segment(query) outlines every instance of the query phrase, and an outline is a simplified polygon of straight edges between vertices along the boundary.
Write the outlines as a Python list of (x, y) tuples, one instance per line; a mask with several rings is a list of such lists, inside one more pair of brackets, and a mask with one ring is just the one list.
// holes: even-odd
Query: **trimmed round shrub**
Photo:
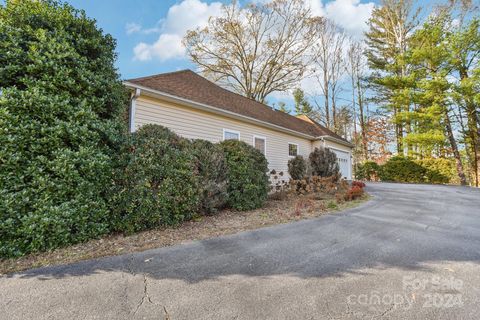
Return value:
[(199, 178), (200, 198), (199, 208), (200, 212), (207, 214), (212, 214), (225, 207), (227, 202), (228, 196), (227, 189), (228, 185), (227, 174), (227, 166), (224, 153), (222, 147), (205, 140), (199, 140), (193, 140), (191, 143), (192, 152), (195, 157), (196, 170)]
[(106, 191), (111, 181), (115, 152), (114, 147), (121, 128), (119, 119), (126, 108), (126, 95), (115, 68), (115, 40), (97, 27), (94, 20), (88, 19), (83, 11), (76, 10), (71, 6), (54, 1), (8, 1), (0, 7), (0, 256), (17, 256), (32, 252), (46, 250), (87, 240), (109, 232), (109, 214)]
[(339, 176), (339, 166), (337, 160), (336, 154), (332, 151), (327, 148), (316, 148), (309, 154), (309, 163), (312, 171), (312, 175), (317, 176), (324, 177)]
[(145, 125), (130, 137), (121, 158), (122, 168), (116, 176), (112, 199), (113, 221), (114, 230), (128, 233), (168, 225), (174, 225), (191, 218), (198, 208), (199, 202), (199, 184), (196, 172), (196, 162), (189, 146), (189, 141), (178, 136), (166, 128), (156, 125)]
[(381, 166), (381, 170), (379, 172), (379, 176), (382, 181), (404, 182), (413, 183), (419, 183), (426, 182), (426, 177), (427, 169), (418, 164), (410, 158), (401, 156), (397, 156), (389, 159), (385, 164)]
[(380, 169), (380, 166), (375, 162), (371, 161), (367, 161), (365, 162), (356, 164), (355, 169), (355, 178), (357, 179), (371, 181), (377, 179), (378, 179), (378, 173)]
[(261, 207), (266, 201), (269, 189), (268, 168), (268, 162), (263, 154), (253, 147), (241, 141), (233, 140), (227, 140), (220, 143), (220, 145), (223, 149), (227, 163), (228, 169), (228, 205), (232, 208), (239, 210), (248, 210)]
[(299, 180), (305, 177), (307, 168), (307, 164), (305, 160), (302, 156), (298, 155), (288, 161), (288, 171), (290, 175), (291, 178), (295, 180)]

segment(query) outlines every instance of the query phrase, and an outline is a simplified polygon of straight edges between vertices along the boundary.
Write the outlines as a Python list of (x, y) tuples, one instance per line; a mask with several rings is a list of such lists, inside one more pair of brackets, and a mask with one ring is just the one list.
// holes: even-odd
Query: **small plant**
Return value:
[(360, 181), (352, 181), (352, 187), (356, 187), (354, 186), (358, 187), (363, 188), (366, 186), (364, 182)]
[(346, 193), (344, 197), (345, 200), (347, 201), (351, 201), (356, 199), (360, 197), (364, 194), (364, 192), (363, 188), (356, 186), (352, 186)]
[(290, 175), (291, 178), (295, 180), (299, 180), (305, 177), (306, 176), (307, 164), (305, 160), (302, 156), (298, 155), (292, 159), (288, 161), (288, 171)]
[(336, 154), (332, 151), (327, 148), (315, 148), (313, 152), (309, 156), (309, 161), (313, 176), (327, 177), (331, 177), (333, 176), (339, 178), (339, 166), (337, 160)]
[(282, 179), (283, 175), (284, 175), (282, 171), (278, 173), (273, 169), (270, 173), (270, 179), (271, 187), (270, 187), (273, 192), (269, 195), (269, 199), (273, 200), (277, 200), (279, 201), (287, 199), (290, 188), (290, 186), (288, 182), (284, 179)]
[(338, 207), (337, 203), (334, 201), (329, 201), (327, 204), (327, 208), (330, 209), (337, 209)]

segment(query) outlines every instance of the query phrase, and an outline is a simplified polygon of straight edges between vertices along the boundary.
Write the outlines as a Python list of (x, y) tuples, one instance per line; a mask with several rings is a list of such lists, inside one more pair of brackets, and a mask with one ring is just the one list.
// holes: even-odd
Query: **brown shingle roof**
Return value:
[(127, 82), (149, 88), (181, 98), (232, 112), (279, 126), (301, 133), (316, 137), (326, 135), (349, 142), (317, 123), (311, 123), (300, 119), (283, 112), (275, 110), (268, 106), (225, 89), (219, 86), (190, 70), (180, 71), (127, 80)]

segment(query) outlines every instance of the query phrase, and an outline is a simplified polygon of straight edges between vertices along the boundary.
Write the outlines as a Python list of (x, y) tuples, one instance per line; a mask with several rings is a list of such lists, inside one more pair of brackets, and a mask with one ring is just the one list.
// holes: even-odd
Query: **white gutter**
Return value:
[(214, 107), (172, 95), (156, 90), (128, 82), (122, 83), (128, 88), (137, 90), (141, 90), (142, 94), (148, 96), (156, 98), (162, 98), (163, 100), (188, 106), (198, 110), (206, 111), (217, 114), (262, 126), (279, 131), (285, 132), (303, 138), (316, 141), (317, 137), (301, 133), (297, 131), (285, 128), (284, 127), (246, 116), (230, 111)]
[(135, 130), (135, 119), (136, 105), (136, 101), (139, 96), (140, 96), (141, 92), (142, 91), (138, 88), (136, 88), (134, 92), (131, 96), (131, 100), (129, 114), (129, 129), (130, 133), (133, 133)]
[(355, 146), (351, 143), (337, 138), (327, 135), (325, 135), (318, 138), (325, 140), (329, 140), (337, 143), (340, 144), (353, 148)]

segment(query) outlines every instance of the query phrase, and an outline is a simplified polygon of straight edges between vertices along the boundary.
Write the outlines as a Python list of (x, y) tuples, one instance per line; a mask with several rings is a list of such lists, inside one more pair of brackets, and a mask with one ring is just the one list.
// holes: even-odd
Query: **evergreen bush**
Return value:
[(0, 256), (17, 256), (32, 252), (49, 249), (86, 240), (107, 233), (109, 229), (107, 190), (110, 183), (120, 129), (120, 117), (126, 109), (126, 95), (114, 65), (116, 57), (114, 39), (97, 28), (95, 21), (86, 17), (84, 12), (76, 10), (71, 6), (54, 1), (23, 0), (19, 1), (8, 1), (0, 7)]
[(189, 145), (189, 141), (178, 136), (166, 128), (156, 125), (145, 125), (131, 136), (121, 157), (121, 169), (116, 175), (112, 198), (113, 230), (128, 233), (168, 225), (174, 225), (191, 218), (198, 208), (199, 202), (199, 183), (196, 168), (195, 158)]
[(298, 155), (288, 161), (288, 171), (290, 175), (291, 178), (295, 180), (299, 180), (305, 177), (306, 175), (307, 168), (307, 164), (305, 160), (302, 156)]
[(332, 151), (327, 148), (316, 148), (309, 154), (309, 162), (313, 176), (328, 177), (335, 176), (339, 176), (339, 166), (337, 160), (336, 154)]
[(266, 201), (269, 190), (268, 167), (268, 163), (264, 155), (258, 150), (242, 141), (232, 140), (227, 140), (220, 143), (224, 151), (228, 168), (228, 205), (233, 208), (239, 210), (248, 210), (261, 207)]
[(212, 214), (225, 207), (227, 202), (228, 197), (227, 186), (228, 188), (227, 167), (225, 156), (222, 148), (218, 144), (214, 144), (208, 141), (199, 139), (192, 141), (191, 146), (195, 160), (196, 169), (199, 177), (200, 197), (200, 201), (199, 208), (200, 212), (207, 214)]

